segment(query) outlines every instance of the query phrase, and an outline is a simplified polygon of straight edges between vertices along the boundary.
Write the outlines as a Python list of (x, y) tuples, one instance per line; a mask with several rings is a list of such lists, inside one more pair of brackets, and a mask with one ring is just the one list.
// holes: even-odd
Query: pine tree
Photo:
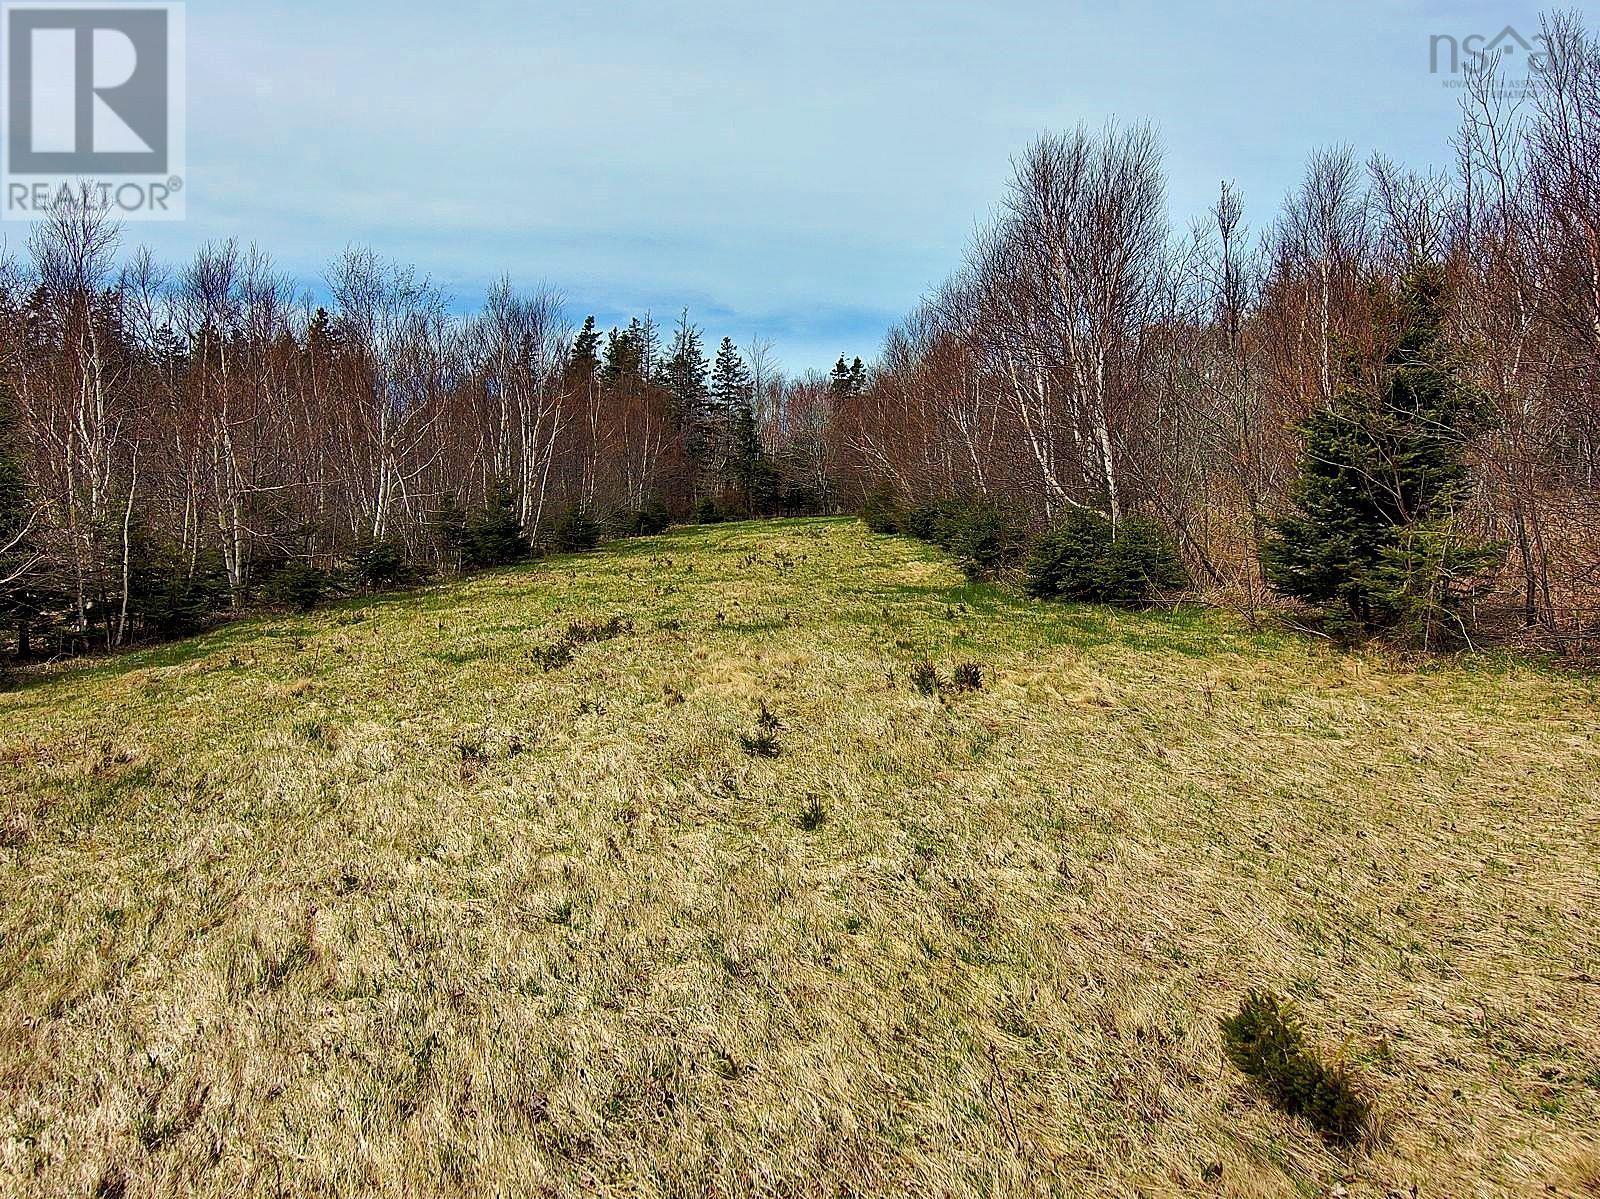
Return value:
[(1368, 632), (1403, 627), (1429, 644), (1460, 625), (1460, 604), (1472, 595), (1499, 552), (1462, 534), (1455, 519), (1467, 475), (1464, 443), (1476, 426), (1480, 406), (1447, 353), (1442, 330), (1443, 278), (1439, 269), (1424, 267), (1407, 279), (1398, 302), (1399, 337), (1386, 362), (1381, 393), (1348, 387), (1304, 425), (1305, 446), (1289, 514), (1275, 525), (1261, 552), (1265, 574), (1276, 591), (1324, 607), (1337, 627)]

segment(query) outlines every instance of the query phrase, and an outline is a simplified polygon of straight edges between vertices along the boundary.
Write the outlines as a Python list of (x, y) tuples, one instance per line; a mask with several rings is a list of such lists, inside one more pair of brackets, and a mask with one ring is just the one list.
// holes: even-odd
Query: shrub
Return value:
[(546, 646), (535, 646), (529, 652), (530, 659), (547, 673), (566, 665), (572, 661), (574, 654), (574, 643), (564, 637)]
[(631, 633), (634, 627), (632, 619), (619, 615), (614, 615), (603, 622), (574, 621), (570, 624), (563, 638), (575, 646), (591, 642), (610, 640)]
[(1326, 1139), (1344, 1146), (1358, 1142), (1368, 1117), (1368, 1104), (1354, 1089), (1342, 1067), (1324, 1065), (1307, 1045), (1295, 1006), (1266, 992), (1252, 990), (1246, 995), (1236, 1016), (1220, 1021), (1225, 1051), (1230, 1061), (1263, 1089), (1271, 1101), (1287, 1113), (1307, 1119)]
[(920, 540), (948, 548), (950, 543), (952, 517), (960, 506), (956, 502), (947, 500), (935, 500), (912, 508), (905, 515), (904, 530)]
[(353, 563), (354, 572), (363, 585), (373, 588), (394, 586), (406, 581), (409, 575), (404, 547), (394, 540), (381, 540), (365, 544), (356, 553)]
[(447, 494), (429, 519), (429, 535), (443, 563), (449, 568), (458, 569), (467, 562), (471, 555), (468, 520), (454, 496)]
[(666, 530), (671, 524), (671, 515), (666, 506), (658, 501), (650, 501), (636, 509), (625, 509), (614, 514), (610, 522), (615, 530), (617, 536), (641, 536), (657, 534)]
[(878, 484), (868, 491), (863, 499), (859, 514), (861, 519), (872, 532), (883, 534), (894, 534), (903, 531), (905, 516), (893, 489), (887, 484)]
[(956, 666), (952, 674), (951, 689), (957, 691), (980, 691), (983, 686), (983, 666), (975, 661), (965, 661)]
[(576, 505), (563, 511), (555, 523), (553, 534), (554, 543), (557, 549), (564, 552), (573, 552), (591, 550), (599, 544), (601, 533), (600, 525), (581, 507)]
[(1012, 522), (1007, 513), (992, 503), (980, 503), (953, 508), (945, 518), (941, 531), (946, 539), (943, 543), (969, 578), (977, 580), (993, 578), (1017, 565), (1021, 560), (1027, 546), (1027, 532)]
[(1026, 570), (1025, 588), (1029, 594), (1039, 597), (1076, 601), (1096, 599), (1096, 582), (1100, 564), (1108, 555), (1113, 535), (1111, 522), (1093, 512), (1074, 509), (1042, 536), (1031, 549)]
[(227, 577), (216, 555), (205, 554), (192, 561), (176, 544), (139, 539), (135, 544), (130, 580), (130, 611), (150, 631), (163, 638), (183, 637), (199, 631), (228, 608), (230, 594)]
[(1099, 599), (1103, 602), (1127, 606), (1137, 606), (1149, 603), (1164, 593), (1180, 590), (1188, 585), (1188, 577), (1172, 541), (1156, 522), (1140, 518), (1129, 518), (1119, 527), (1100, 566), (1098, 581)]
[(303, 612), (310, 612), (331, 591), (332, 581), (327, 573), (308, 564), (291, 562), (282, 567), (267, 581), (266, 594), (271, 602)]
[(808, 797), (800, 813), (798, 820), (799, 827), (804, 831), (814, 831), (822, 825), (826, 818), (826, 811), (821, 797), (814, 793)]
[(1188, 578), (1172, 541), (1156, 523), (1142, 518), (1129, 518), (1114, 530), (1111, 522), (1099, 514), (1083, 510), (1073, 510), (1035, 543), (1028, 558), (1025, 587), (1029, 594), (1043, 598), (1137, 606), (1149, 604), (1163, 594), (1186, 587)]
[(714, 497), (710, 496), (700, 498), (693, 511), (693, 519), (695, 523), (704, 525), (721, 523), (725, 518), (725, 513)]
[(465, 525), (463, 543), (463, 560), (465, 565), (475, 567), (490, 567), (510, 564), (526, 559), (530, 551), (508, 486), (503, 482), (491, 487), (484, 509)]

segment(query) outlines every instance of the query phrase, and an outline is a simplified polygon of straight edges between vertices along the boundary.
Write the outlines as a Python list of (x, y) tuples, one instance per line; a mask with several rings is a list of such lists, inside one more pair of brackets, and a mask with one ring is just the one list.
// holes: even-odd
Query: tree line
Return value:
[(1131, 518), (1156, 522), (1176, 544), (1199, 586), (1250, 606), (1270, 592), (1308, 600), (1365, 629), (1413, 619), (1428, 633), (1516, 623), (1555, 637), (1593, 623), (1600, 608), (1600, 46), (1575, 14), (1545, 17), (1526, 87), (1491, 56), (1469, 64), (1451, 170), (1419, 172), (1342, 147), (1314, 153), (1299, 185), (1264, 229), (1247, 229), (1240, 193), (1224, 182), (1211, 209), (1182, 230), (1168, 219), (1159, 141), (1147, 125), (1041, 136), (1018, 160), (1001, 209), (975, 237), (962, 267), (890, 334), (872, 384), (836, 413), (842, 477), (858, 495), (883, 487), (908, 511), (957, 497), (997, 506), (1036, 531), (1086, 517), (1116, 528)]
[(0, 613), (11, 648), (22, 656), (115, 648), (142, 636), (179, 634), (263, 599), (309, 605), (337, 579), (386, 585), (431, 572), (500, 564), (546, 548), (582, 548), (603, 534), (654, 530), (675, 519), (828, 511), (836, 505), (825, 433), (830, 404), (865, 381), (861, 363), (787, 379), (759, 339), (742, 351), (726, 337), (711, 356), (688, 314), (666, 332), (646, 315), (602, 334), (591, 318), (572, 328), (555, 293), (494, 284), (479, 312), (457, 317), (430, 282), (365, 250), (349, 250), (327, 270), (327, 305), (314, 305), (264, 253), (230, 242), (202, 247), (187, 265), (169, 271), (142, 250), (122, 260), (118, 229), (92, 204), (65, 205), (31, 233), (25, 257), (0, 268)]

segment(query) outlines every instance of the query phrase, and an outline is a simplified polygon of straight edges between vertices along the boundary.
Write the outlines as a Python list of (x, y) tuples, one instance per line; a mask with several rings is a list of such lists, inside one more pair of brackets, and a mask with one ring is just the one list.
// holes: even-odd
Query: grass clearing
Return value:
[[(966, 582), (931, 549), (835, 520), (704, 527), (301, 617), (243, 622), (177, 645), (68, 669), (0, 696), (0, 1193), (21, 1195), (458, 1194), (1299, 1194), (1596, 1194), (1600, 1172), (1600, 685), (1505, 662), (1409, 669), (1192, 611), (1146, 615), (1050, 606)], [(1376, 1112), (1367, 1143), (1346, 1152), (1276, 1109), (1226, 1059), (1217, 1028), (1252, 987), (1292, 997), (1319, 1054), (1348, 1068)], [(978, 663), (981, 686), (923, 693), (911, 674)], [(749, 751), (768, 713), (774, 753)]]

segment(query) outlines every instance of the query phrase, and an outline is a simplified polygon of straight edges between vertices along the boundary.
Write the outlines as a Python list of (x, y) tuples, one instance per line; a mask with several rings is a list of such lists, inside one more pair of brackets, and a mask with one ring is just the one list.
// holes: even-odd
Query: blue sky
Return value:
[(1537, 10), (1514, 4), (1241, 4), (989, 3), (540, 3), (476, 0), (421, 4), (392, 0), (191, 0), (187, 7), (189, 80), (188, 221), (130, 226), (129, 235), (175, 261), (205, 240), (233, 236), (268, 248), (284, 268), (315, 286), (328, 259), (353, 242), (417, 265), (465, 308), (503, 271), (520, 285), (551, 284), (566, 296), (573, 316), (594, 312), (607, 324), (648, 308), (666, 323), (685, 305), (711, 336), (769, 337), (789, 370), (828, 365), (839, 352), (871, 356), (887, 328), (956, 264), (973, 227), (1001, 197), (1010, 158), (1042, 129), (1149, 118), (1163, 136), (1175, 224), (1203, 210), (1224, 177), (1242, 187), (1253, 228), (1267, 221), (1313, 147), (1345, 142), (1417, 165), (1447, 165), (1457, 95), (1428, 70), (1430, 34), (1493, 34), (1508, 23), (1531, 33)]

